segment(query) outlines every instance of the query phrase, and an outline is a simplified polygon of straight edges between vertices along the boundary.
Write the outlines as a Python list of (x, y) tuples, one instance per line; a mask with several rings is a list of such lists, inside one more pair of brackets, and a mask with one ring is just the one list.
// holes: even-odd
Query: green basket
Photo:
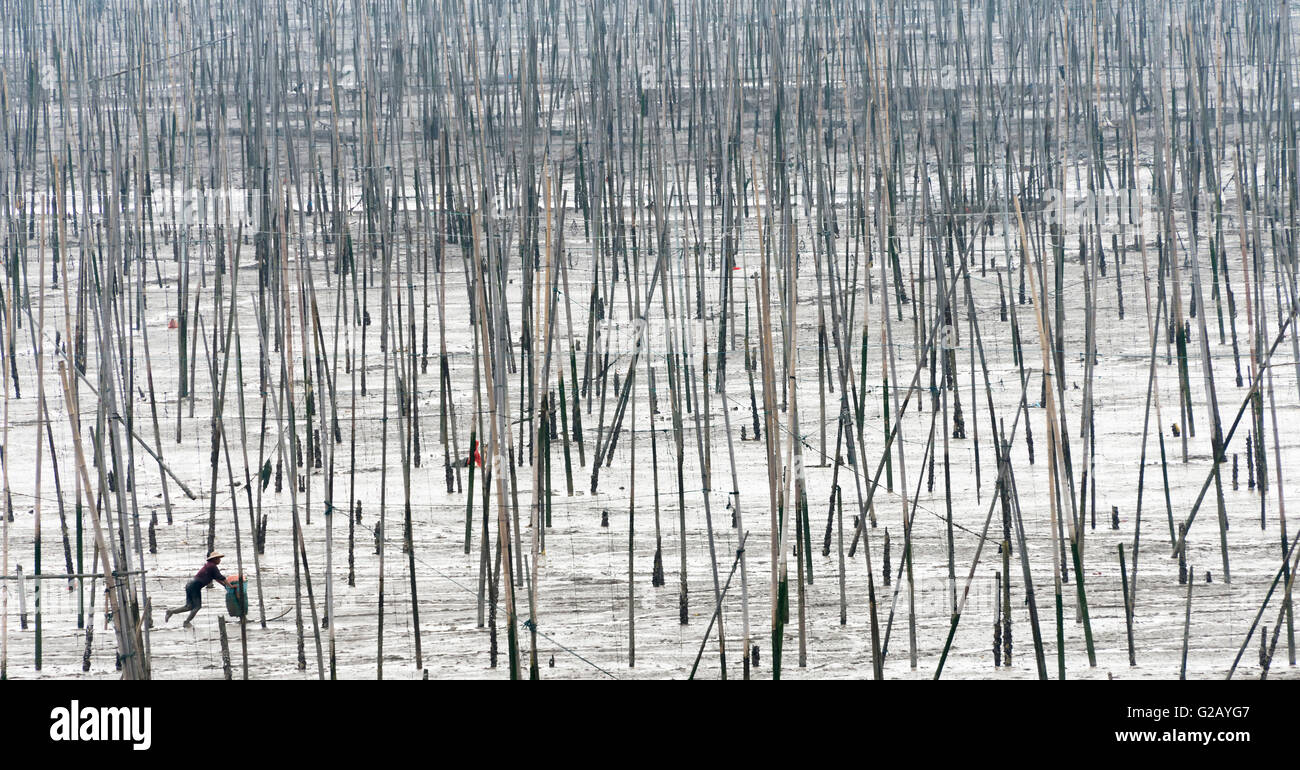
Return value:
[(232, 578), (228, 582), (229, 584), (226, 589), (226, 603), (228, 614), (233, 617), (243, 618), (247, 615), (248, 607), (247, 595), (243, 579)]

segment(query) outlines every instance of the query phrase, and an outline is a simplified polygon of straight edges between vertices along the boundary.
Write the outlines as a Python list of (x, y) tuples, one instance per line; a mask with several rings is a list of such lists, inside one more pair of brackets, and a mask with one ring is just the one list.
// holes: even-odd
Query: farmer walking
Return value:
[(185, 606), (167, 610), (164, 621), (169, 621), (171, 616), (186, 611), (190, 612), (183, 625), (187, 628), (191, 627), (191, 622), (202, 606), (201, 591), (215, 581), (220, 583), (224, 586), (229, 587), (227, 580), (219, 570), (218, 566), (224, 555), (214, 550), (209, 556), (205, 564), (191, 580), (185, 585), (186, 601)]

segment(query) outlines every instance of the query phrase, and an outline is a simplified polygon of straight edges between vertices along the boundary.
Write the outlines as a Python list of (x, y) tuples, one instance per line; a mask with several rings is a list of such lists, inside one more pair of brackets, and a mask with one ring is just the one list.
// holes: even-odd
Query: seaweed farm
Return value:
[(1300, 457), (1300, 168), (1300, 16), (1290, 3), (1234, 0), (267, 0), (4, 0), (0, 32), (0, 371), (1, 379), (0, 679), (1299, 679), (1292, 602), (1300, 526), (1286, 519)]

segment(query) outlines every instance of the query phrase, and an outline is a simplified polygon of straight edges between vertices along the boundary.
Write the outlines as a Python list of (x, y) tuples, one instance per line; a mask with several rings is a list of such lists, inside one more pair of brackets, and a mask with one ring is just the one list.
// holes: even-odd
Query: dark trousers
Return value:
[(191, 580), (185, 585), (186, 603), (184, 606), (170, 610), (170, 614), (177, 614), (188, 611), (195, 613), (201, 608), (202, 604), (201, 598), (202, 588), (196, 581)]

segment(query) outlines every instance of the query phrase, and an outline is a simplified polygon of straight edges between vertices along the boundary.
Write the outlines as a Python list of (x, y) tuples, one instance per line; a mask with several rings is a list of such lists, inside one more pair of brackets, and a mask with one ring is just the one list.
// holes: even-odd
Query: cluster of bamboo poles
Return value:
[[(1185, 558), (1202, 503), (1214, 505), (1222, 582), (1233, 580), (1223, 465), (1245, 455), (1262, 526), (1278, 528), (1258, 609), (1232, 669), (1257, 632), (1295, 651), (1290, 598), (1298, 550), (1284, 518), (1282, 412), (1298, 403), (1273, 378), (1300, 374), (1296, 270), (1299, 185), (1291, 6), (1226, 0), (672, 2), (478, 0), (291, 2), (6, 2), (0, 76), (5, 508), (2, 575), (13, 577), (14, 510), (30, 499), (35, 666), (41, 668), (41, 579), (58, 578), (75, 590), (89, 658), (98, 593), (103, 591), (123, 678), (151, 677), (150, 609), (141, 521), (157, 491), (167, 520), (206, 514), (206, 549), (234, 542), (236, 571), (253, 576), (252, 617), (267, 622), (261, 579), (267, 519), (288, 510), (299, 668), (336, 677), (335, 577), (355, 587), (361, 507), (377, 512), (376, 676), (384, 677), (385, 592), (409, 593), (415, 670), (426, 668), (420, 628), (422, 466), (434, 463), (463, 555), (477, 564), (476, 612), (494, 667), (503, 625), (509, 676), (539, 678), (546, 554), (555, 499), (590, 495), (593, 516), (612, 480), (627, 480), (626, 663), (635, 667), (638, 596), (676, 576), (680, 623), (702, 600), (721, 678), (760, 666), (750, 600), (766, 593), (770, 676), (781, 677), (788, 637), (806, 666), (815, 568), (835, 574), (840, 625), (865, 604), (872, 676), (883, 679), (898, 600), (906, 601), (909, 668), (929, 643), (942, 675), (975, 579), (996, 569), (995, 659), (1010, 666), (1013, 615), (1030, 628), (1037, 675), (1066, 677), (1068, 611), (1081, 627), (1089, 666), (1097, 665), (1089, 576), (1116, 554), (1089, 550), (1106, 453), (1119, 449), (1096, 418), (1110, 363), (1102, 341), (1123, 324), (1141, 284), (1146, 380), (1136, 484), (1117, 502), (1134, 522), (1118, 551), (1129, 662), (1133, 662), (1144, 492), (1162, 500), (1170, 555)], [(943, 641), (919, 639), (914, 534), (923, 479), (931, 493), (942, 468), (939, 523), (949, 610)], [(42, 501), (58, 506), (62, 563), (41, 564)], [(652, 487), (654, 557), (637, 551), (638, 479)], [(1169, 465), (1205, 466), (1196, 502), (1183, 511)], [(899, 507), (902, 558), (893, 563), (885, 506)], [(1038, 617), (1043, 572), (1052, 572), (1054, 623)], [(8, 667), (10, 582), (5, 582), (0, 678)], [(378, 447), (377, 501), (362, 500), (366, 467)], [(704, 577), (687, 558), (703, 512)], [(336, 561), (336, 511), (347, 519), (346, 569)], [(384, 532), (392, 516), (402, 532), (396, 574)], [(827, 517), (817, 566), (812, 538), (819, 500)], [(1233, 367), (1238, 391), (1220, 406), (1224, 361)], [(1021, 507), (1050, 516), (1047, 536), (1027, 526)], [(1020, 497), (1029, 473), (1046, 479), (1047, 494)], [(1161, 404), (1160, 375), (1176, 380), (1177, 404)], [(1146, 480), (1148, 446), (1159, 453), (1160, 482)], [(1032, 562), (1034, 538), (1051, 545), (1050, 564)], [(248, 677), (249, 623), (240, 621), (243, 676)], [(766, 586), (751, 578), (751, 557), (767, 566)], [(185, 467), (196, 445), (208, 465)], [(8, 451), (35, 441), (34, 459)]]

